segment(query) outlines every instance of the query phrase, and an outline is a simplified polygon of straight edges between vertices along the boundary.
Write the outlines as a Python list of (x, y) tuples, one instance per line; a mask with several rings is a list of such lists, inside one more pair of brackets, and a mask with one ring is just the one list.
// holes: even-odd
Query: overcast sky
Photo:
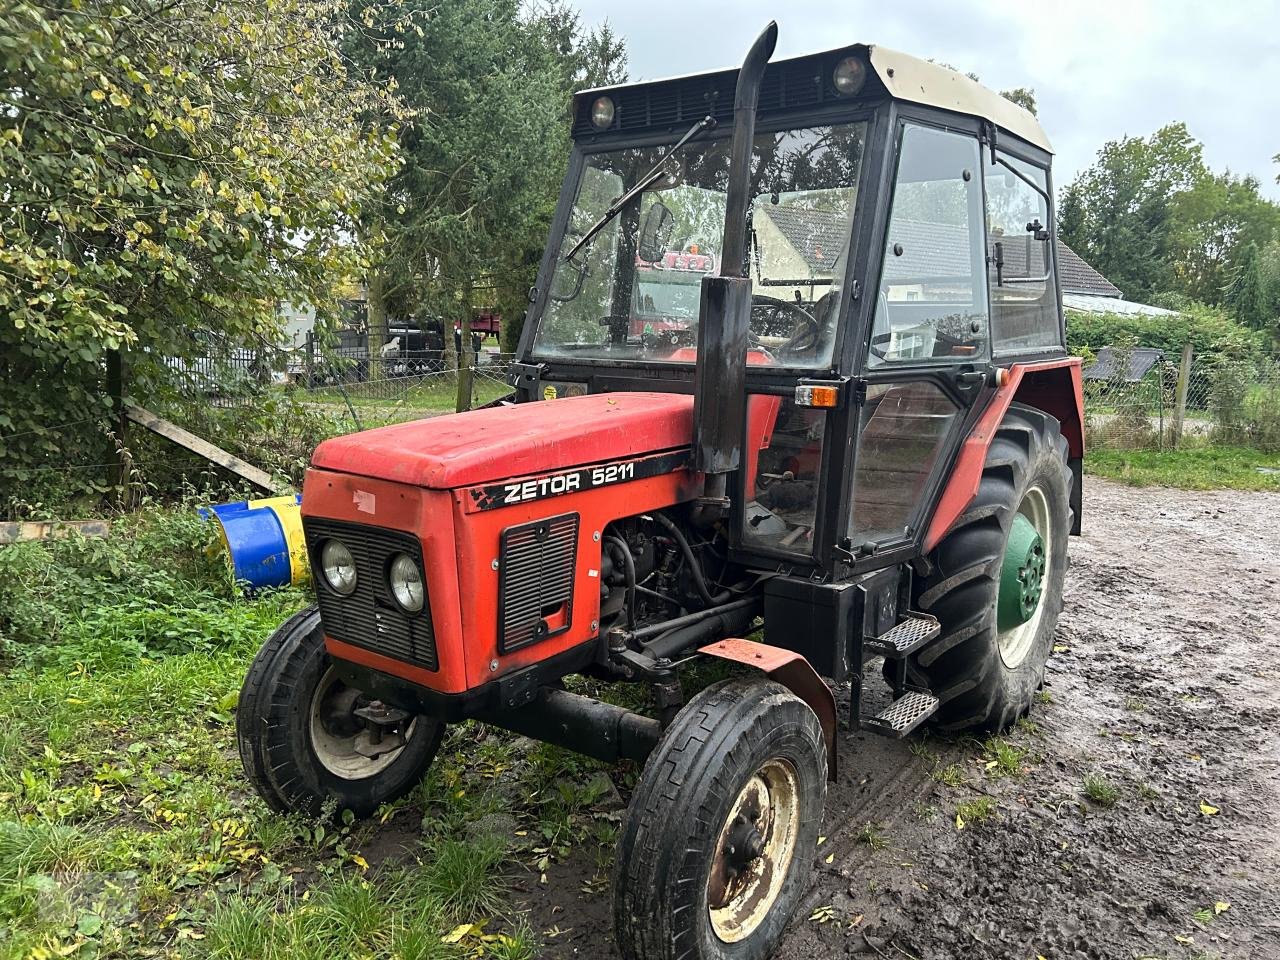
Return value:
[(1275, 0), (1076, 0), (1072, 2), (967, 2), (963, 0), (837, 0), (821, 4), (799, 0), (626, 0), (577, 0), (587, 24), (607, 20), (627, 39), (631, 79), (649, 79), (737, 65), (755, 35), (772, 16), (779, 24), (778, 58), (860, 42), (873, 42), (979, 74), (983, 83), (997, 90), (1027, 85), (1036, 91), (1040, 119), (1056, 149), (1055, 182), (1061, 187), (1091, 163), (1103, 142), (1125, 135), (1146, 136), (1168, 122), (1183, 120), (1203, 146), (1211, 168), (1256, 175), (1267, 195), (1280, 201), (1279, 166), (1272, 159), (1280, 150), (1280, 3)]

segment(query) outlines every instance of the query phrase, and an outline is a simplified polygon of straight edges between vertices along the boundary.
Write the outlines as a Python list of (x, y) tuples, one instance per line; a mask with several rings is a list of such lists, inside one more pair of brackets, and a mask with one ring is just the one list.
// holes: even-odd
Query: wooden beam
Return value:
[(130, 420), (187, 449), (218, 466), (231, 472), (268, 492), (276, 492), (276, 486), (271, 475), (205, 440), (141, 407), (126, 402), (123, 409)]
[(0, 522), (0, 545), (12, 544), (17, 542), (63, 538), (74, 532), (87, 537), (103, 538), (109, 536), (111, 524), (106, 520), (82, 520), (80, 521), (46, 521)]

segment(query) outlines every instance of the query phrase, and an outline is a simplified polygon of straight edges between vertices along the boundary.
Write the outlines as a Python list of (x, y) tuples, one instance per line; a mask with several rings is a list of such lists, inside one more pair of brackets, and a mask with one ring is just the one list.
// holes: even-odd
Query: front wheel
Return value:
[(625, 960), (764, 960), (772, 954), (803, 893), (816, 848), (826, 786), (826, 748), (820, 724), (812, 709), (782, 686), (759, 676), (727, 680), (707, 688), (682, 709), (649, 759), (630, 805), (619, 842), (614, 888), (615, 927), (619, 948)]
[(342, 681), (325, 648), (318, 610), (313, 606), (288, 619), (258, 652), (243, 683), (237, 714), (237, 739), (245, 773), (272, 810), (320, 815), (328, 804), (363, 817), (410, 791), (422, 778), (439, 748), (445, 724), (424, 716), (407, 716), (373, 701)]

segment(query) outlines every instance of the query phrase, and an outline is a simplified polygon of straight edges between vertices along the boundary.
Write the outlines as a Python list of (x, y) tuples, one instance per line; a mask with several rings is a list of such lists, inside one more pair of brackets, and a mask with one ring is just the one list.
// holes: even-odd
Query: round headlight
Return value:
[(603, 96), (598, 98), (593, 102), (591, 110), (591, 123), (597, 130), (605, 130), (612, 125), (615, 114), (615, 105), (610, 97)]
[(861, 90), (866, 78), (866, 67), (862, 60), (851, 56), (842, 59), (835, 67), (832, 76), (833, 84), (840, 95), (845, 96), (854, 96)]
[(349, 549), (338, 540), (330, 539), (325, 542), (321, 552), (321, 565), (324, 578), (329, 587), (341, 595), (348, 595), (354, 591), (357, 581), (357, 574), (353, 557)]
[(389, 585), (396, 602), (407, 612), (413, 613), (422, 610), (424, 601), (424, 587), (421, 573), (417, 564), (407, 554), (398, 554), (393, 558), (389, 571)]

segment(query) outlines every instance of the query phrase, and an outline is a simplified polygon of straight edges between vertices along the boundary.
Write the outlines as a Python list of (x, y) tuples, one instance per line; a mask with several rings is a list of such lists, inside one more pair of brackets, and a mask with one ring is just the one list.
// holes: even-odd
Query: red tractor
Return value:
[[(1079, 361), (1067, 355), (1055, 261), (1050, 145), (1033, 115), (949, 69), (867, 44), (769, 64), (777, 34), (771, 23), (736, 70), (586, 91), (573, 99), (573, 151), (512, 375), (513, 397), (489, 408), (368, 431), (321, 443), (305, 480), (302, 515), (318, 603), (282, 626), (254, 660), (239, 704), (238, 739), (247, 774), (272, 808), (316, 813), (339, 806), (366, 816), (422, 778), (449, 724), (474, 719), (604, 758), (644, 762), (616, 850), (615, 934), (627, 960), (768, 957), (802, 895), (813, 860), (840, 727), (831, 684), (851, 686), (846, 727), (901, 738), (929, 720), (946, 729), (1000, 730), (1027, 713), (1042, 682), (1062, 601), (1068, 534), (1079, 532), (1083, 441)], [(672, 250), (714, 250), (719, 272), (702, 278), (683, 339), (645, 334), (635, 289)], [(636, 712), (570, 692), (561, 681), (573, 674), (649, 686), (652, 710)], [(733, 676), (686, 697), (681, 674), (704, 657), (740, 663)], [(892, 701), (864, 716), (863, 675), (884, 677)]]

